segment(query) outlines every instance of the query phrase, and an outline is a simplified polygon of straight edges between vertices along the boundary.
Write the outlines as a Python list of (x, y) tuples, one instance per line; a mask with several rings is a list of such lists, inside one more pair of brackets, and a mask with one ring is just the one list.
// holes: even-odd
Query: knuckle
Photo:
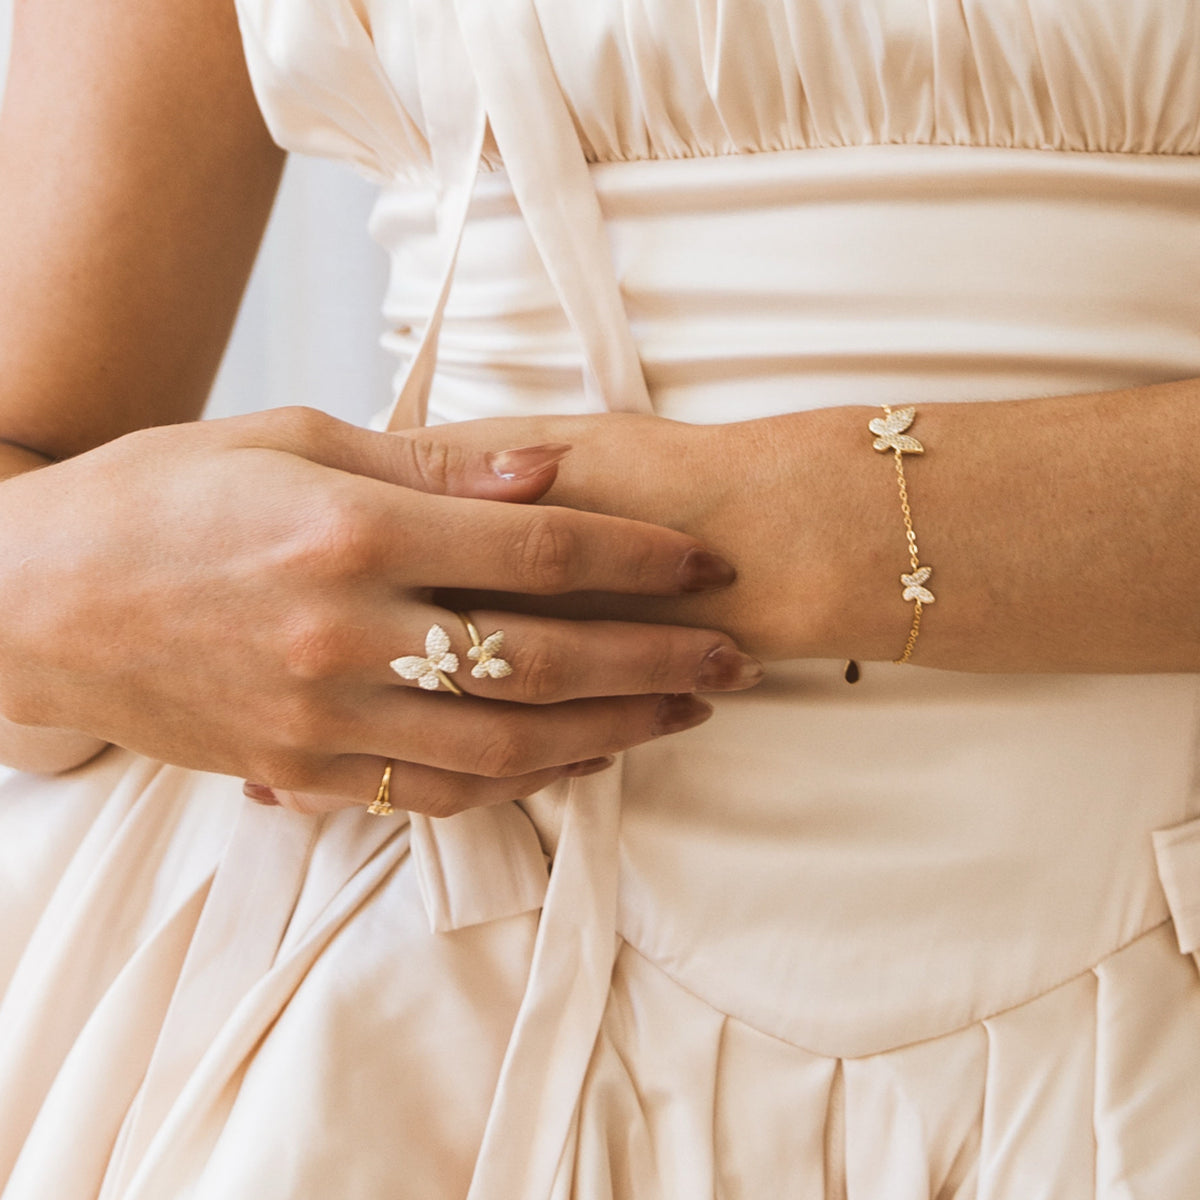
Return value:
[(672, 544), (671, 538), (664, 539), (664, 530), (653, 531), (631, 524), (622, 533), (616, 554), (617, 563), (623, 578), (643, 584), (661, 581), (665, 583), (664, 576), (675, 567), (682, 555)]
[[(647, 692), (666, 692), (679, 690), (679, 684), (686, 679), (687, 687), (691, 686), (692, 681), (686, 678), (688, 672), (680, 669), (680, 657), (673, 639), (668, 636), (654, 636), (643, 656), (644, 687)], [(695, 674), (695, 661), (689, 660), (690, 673)], [(693, 659), (698, 660), (700, 656), (694, 654)]]
[[(271, 734), (285, 762), (291, 764), (291, 769), (295, 769), (297, 756), (321, 744), (327, 731), (328, 719), (315, 703), (305, 696), (293, 696), (277, 704), (272, 715)], [(272, 777), (272, 783), (290, 786), (304, 786), (294, 780), (286, 781)]]
[(278, 792), (302, 792), (314, 782), (315, 774), (307, 760), (293, 749), (280, 745), (259, 749), (251, 758), (244, 773), (249, 777), (260, 780)]
[(452, 482), (458, 475), (458, 455), (443, 441), (419, 435), (399, 439), (399, 445), (405, 453), (409, 486), (430, 494), (448, 494), (452, 489)]
[(284, 637), (283, 658), (286, 671), (292, 678), (307, 681), (328, 679), (342, 674), (353, 665), (353, 639), (342, 625), (323, 615), (314, 615), (296, 619), (286, 631)]
[(312, 815), (328, 811), (337, 805), (331, 804), (332, 797), (311, 791), (276, 789), (276, 796), (282, 808), (304, 815)]
[(567, 694), (570, 672), (566, 656), (561, 653), (555, 653), (546, 645), (538, 645), (529, 648), (520, 658), (522, 674), (522, 689), (528, 702), (543, 704), (560, 700)]
[(490, 778), (507, 778), (525, 773), (529, 768), (527, 764), (528, 752), (517, 732), (507, 720), (499, 720), (481, 738), (476, 752), (475, 769), (477, 774)]
[(317, 810), (318, 806), (314, 803), (314, 799), (302, 793), (281, 789), (275, 789), (275, 796), (281, 809), (302, 815), (313, 815)]
[(569, 525), (569, 515), (550, 509), (532, 509), (526, 515), (526, 519), (518, 532), (513, 552), (514, 561), (528, 591), (537, 593), (554, 594), (570, 590), (572, 580), (582, 559), (582, 549), (577, 532)]
[(448, 781), (424, 791), (421, 798), (421, 806), (426, 815), (437, 818), (453, 816), (469, 807), (468, 797), (461, 788)]
[(281, 431), (296, 445), (304, 448), (320, 445), (327, 441), (333, 419), (328, 414), (307, 406), (294, 405), (268, 411), (270, 413), (262, 416)]
[[(228, 424), (224, 426), (227, 436), (234, 437), (241, 444), (254, 444), (273, 447), (306, 458), (312, 450), (328, 444), (331, 425), (336, 419), (316, 409), (299, 405), (289, 405), (245, 414), (228, 419)], [(221, 429), (223, 422), (215, 422), (216, 427)]]
[(313, 513), (305, 520), (292, 555), (295, 565), (308, 572), (339, 577), (359, 577), (374, 573), (378, 569), (381, 550), (377, 517), (369, 507), (356, 497), (343, 492), (326, 497), (319, 511)]

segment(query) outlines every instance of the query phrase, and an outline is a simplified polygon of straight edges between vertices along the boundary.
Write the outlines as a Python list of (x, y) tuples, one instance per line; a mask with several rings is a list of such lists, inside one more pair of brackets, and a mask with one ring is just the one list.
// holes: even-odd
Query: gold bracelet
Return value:
[(872, 419), (868, 427), (876, 437), (872, 445), (877, 452), (893, 451), (893, 454), (912, 573), (900, 575), (904, 600), (915, 602), (911, 626), (902, 654), (894, 662), (902, 665), (910, 660), (920, 632), (923, 605), (934, 603), (935, 598), (925, 585), (933, 571), (931, 565), (921, 565), (911, 512), (903, 461), (903, 454), (924, 454), (924, 447), (917, 439), (905, 433), (915, 420), (915, 407), (907, 407), (894, 410), (884, 404), (884, 417)]

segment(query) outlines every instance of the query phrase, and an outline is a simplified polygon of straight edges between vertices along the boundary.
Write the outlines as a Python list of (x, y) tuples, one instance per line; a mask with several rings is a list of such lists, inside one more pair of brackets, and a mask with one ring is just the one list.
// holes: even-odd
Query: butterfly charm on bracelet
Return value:
[(911, 574), (901, 574), (900, 579), (904, 586), (903, 599), (907, 601), (915, 601), (921, 604), (927, 604), (935, 602), (935, 596), (923, 585), (928, 581), (933, 568), (929, 566), (921, 566)]
[(427, 690), (437, 690), (440, 684), (451, 684), (444, 676), (459, 670), (459, 659), (450, 649), (450, 639), (445, 630), (435, 623), (428, 631), (425, 641), (426, 657), (406, 656), (392, 660), (389, 664), (394, 671), (406, 680), (415, 680), (420, 688)]
[(895, 451), (901, 453), (924, 454), (924, 447), (916, 438), (906, 435), (905, 431), (911, 426), (915, 418), (915, 407), (906, 407), (889, 411), (883, 418), (875, 418), (870, 421), (868, 427), (871, 432), (878, 435), (872, 445), (876, 451)]

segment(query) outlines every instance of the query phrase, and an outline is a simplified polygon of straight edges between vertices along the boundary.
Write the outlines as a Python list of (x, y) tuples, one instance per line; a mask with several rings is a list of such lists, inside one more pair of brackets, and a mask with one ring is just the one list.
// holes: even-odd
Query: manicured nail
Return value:
[(552, 443), (516, 448), (487, 454), (487, 461), (494, 474), (507, 481), (521, 481), (530, 479), (544, 473), (560, 461), (572, 449), (569, 444)]
[(697, 690), (710, 691), (738, 690), (751, 687), (762, 679), (764, 674), (763, 664), (755, 658), (727, 645), (722, 645), (709, 652), (702, 661), (696, 679)]
[(600, 772), (612, 766), (616, 761), (614, 756), (602, 756), (574, 763), (564, 768), (564, 775), (575, 777), (585, 776)]
[(657, 736), (680, 732), (700, 724), (711, 716), (713, 709), (710, 704), (689, 694), (666, 696), (660, 701), (656, 711), (653, 732)]
[(246, 781), (243, 785), (243, 794), (249, 799), (258, 804), (265, 806), (279, 806), (279, 800), (273, 790), (263, 785)]
[(694, 547), (684, 558), (679, 569), (679, 579), (683, 592), (697, 592), (711, 590), (727, 586), (733, 582), (736, 577), (736, 571), (726, 560), (710, 551)]

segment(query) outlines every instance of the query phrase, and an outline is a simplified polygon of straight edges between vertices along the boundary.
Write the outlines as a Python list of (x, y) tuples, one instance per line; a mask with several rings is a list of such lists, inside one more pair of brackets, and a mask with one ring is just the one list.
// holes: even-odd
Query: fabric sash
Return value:
[[(574, 781), (568, 792), (562, 830), (548, 892), (545, 865), (527, 819), (514, 804), (475, 810), (443, 821), (412, 815), (412, 848), (432, 926), (442, 931), (544, 905), (531, 975), (511, 1038), (468, 1200), (531, 1200), (550, 1195), (572, 1126), (574, 1106), (562, 1100), (579, 1094), (604, 1009), (614, 960), (620, 782), (619, 767), (597, 777)], [(454, 8), (425, 0), (414, 8), (432, 68), (420, 80), (440, 190), (437, 215), (443, 262), (436, 302), (386, 427), (396, 429), (424, 423), (437, 355), (437, 344), (482, 151), (486, 115), (532, 238), (583, 351), (584, 390), (596, 406), (615, 411), (651, 412), (651, 402), (611, 261), (600, 206), (566, 103), (529, 104), (528, 96), (561, 96), (534, 11), (528, 0), (457, 0)]]

